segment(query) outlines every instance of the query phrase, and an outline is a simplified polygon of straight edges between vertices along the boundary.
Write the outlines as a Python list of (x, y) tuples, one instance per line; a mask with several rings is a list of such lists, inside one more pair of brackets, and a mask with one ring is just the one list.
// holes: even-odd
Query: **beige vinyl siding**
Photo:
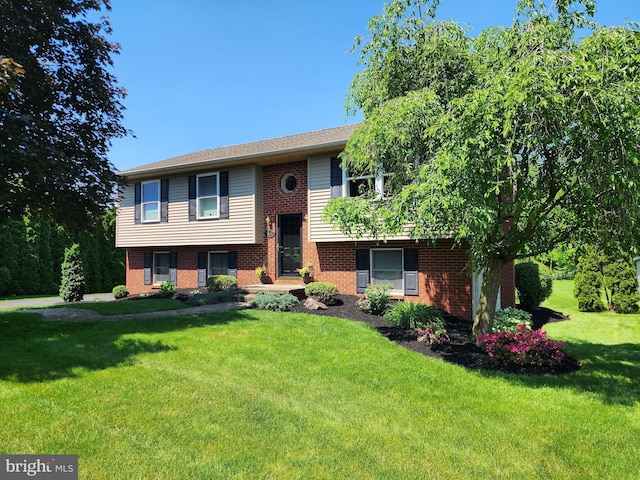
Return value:
[[(335, 229), (328, 223), (321, 221), (321, 217), (324, 207), (331, 198), (330, 175), (330, 161), (331, 156), (313, 157), (308, 158), (308, 194), (309, 216), (309, 237), (311, 242), (330, 242), (354, 240)], [(387, 240), (403, 240), (410, 239), (408, 235), (389, 237)], [(364, 240), (371, 239), (370, 237), (365, 237), (357, 240)]]
[(229, 169), (229, 219), (189, 221), (188, 175), (169, 177), (169, 190), (168, 223), (134, 224), (134, 182), (124, 189), (120, 199), (116, 228), (116, 247), (126, 247), (201, 245), (249, 244), (261, 243), (262, 238), (258, 225), (260, 225), (262, 203), (261, 167), (252, 165)]

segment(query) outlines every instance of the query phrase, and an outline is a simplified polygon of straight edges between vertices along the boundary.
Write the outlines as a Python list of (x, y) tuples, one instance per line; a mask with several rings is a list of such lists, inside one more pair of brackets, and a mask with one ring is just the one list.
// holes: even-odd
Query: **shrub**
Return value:
[(541, 303), (549, 297), (552, 292), (552, 285), (553, 279), (547, 267), (543, 265), (533, 262), (522, 262), (515, 265), (515, 284), (518, 294), (521, 306), (528, 310), (534, 310), (538, 308)]
[(391, 284), (379, 284), (372, 286), (368, 286), (361, 298), (357, 300), (356, 305), (364, 312), (375, 315), (382, 315), (386, 310), (390, 302), (389, 290), (391, 289)]
[(64, 302), (73, 302), (82, 300), (84, 294), (85, 282), (83, 266), (80, 257), (80, 248), (78, 244), (74, 244), (65, 250), (64, 261), (61, 267), (61, 283), (59, 293)]
[(288, 311), (299, 303), (298, 299), (290, 293), (284, 294), (273, 292), (268, 292), (266, 293), (258, 293), (255, 298), (255, 299), (250, 302), (249, 306), (255, 308), (264, 310), (281, 311)]
[(418, 335), (417, 341), (422, 342), (426, 341), (431, 344), (435, 344), (448, 343), (450, 340), (443, 321), (441, 320), (429, 324), (423, 328), (417, 328), (416, 331)]
[(233, 298), (233, 293), (230, 291), (218, 291), (214, 292), (205, 293), (199, 292), (191, 294), (185, 303), (190, 306), (198, 306), (205, 305), (222, 303), (231, 301)]
[(629, 261), (623, 259), (619, 259), (607, 265), (604, 269), (605, 273), (604, 279), (605, 287), (610, 289), (611, 293), (611, 307), (617, 313), (634, 313), (638, 311), (638, 301), (640, 301), (640, 294), (638, 293), (637, 272), (635, 268)]
[(338, 288), (335, 284), (328, 282), (312, 282), (305, 287), (305, 295), (325, 304), (329, 304), (334, 303), (335, 297), (338, 293)]
[(6, 291), (10, 284), (11, 274), (10, 270), (7, 267), (3, 266), (1, 267), (0, 268), (0, 293), (4, 293)]
[(236, 278), (232, 276), (228, 275), (216, 275), (208, 278), (206, 284), (207, 289), (209, 292), (228, 291), (235, 291), (238, 286), (238, 282)]
[(112, 293), (115, 299), (117, 299), (126, 298), (129, 294), (128, 288), (124, 285), (117, 285), (112, 289)]
[(604, 305), (602, 301), (602, 285), (603, 280), (600, 268), (600, 259), (594, 247), (590, 246), (584, 246), (577, 265), (577, 271), (574, 282), (574, 289), (573, 293), (578, 302), (578, 307), (580, 311), (597, 312), (604, 310)]
[(159, 294), (162, 297), (168, 297), (172, 296), (175, 292), (176, 288), (174, 284), (169, 281), (166, 281), (161, 284)]
[(516, 332), (498, 332), (480, 335), (476, 338), (484, 347), (490, 358), (499, 365), (543, 366), (554, 366), (560, 364), (566, 356), (563, 350), (565, 344), (561, 341), (553, 341), (546, 338), (546, 333), (542, 330), (529, 330), (523, 325), (519, 325)]
[(413, 328), (424, 327), (435, 322), (442, 321), (442, 316), (440, 311), (436, 308), (426, 304), (422, 303), (407, 302), (399, 301), (386, 311), (385, 316), (390, 323), (402, 328)]
[(525, 311), (511, 307), (507, 307), (496, 312), (493, 323), (492, 332), (516, 332), (518, 325), (525, 325), (527, 329), (531, 329), (532, 323), (532, 318), (531, 314)]

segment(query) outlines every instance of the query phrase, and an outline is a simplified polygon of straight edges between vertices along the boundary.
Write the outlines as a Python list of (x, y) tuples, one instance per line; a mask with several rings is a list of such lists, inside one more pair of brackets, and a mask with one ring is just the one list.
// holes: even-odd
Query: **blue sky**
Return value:
[[(352, 77), (359, 69), (356, 56), (348, 53), (357, 35), (366, 33), (369, 18), (381, 12), (385, 0), (246, 0), (242, 1), (206, 0), (113, 0), (109, 16), (113, 31), (111, 39), (121, 44), (121, 54), (114, 58), (114, 74), (128, 95), (125, 100), (124, 125), (136, 135), (114, 140), (110, 155), (111, 162), (120, 170), (204, 149), (317, 130), (357, 122), (360, 118), (346, 117), (344, 105), (346, 93)], [(471, 25), (473, 35), (491, 25), (510, 25), (517, 0), (442, 0), (437, 17)], [(603, 25), (621, 25), (626, 21), (640, 21), (640, 0), (599, 0), (596, 20)]]

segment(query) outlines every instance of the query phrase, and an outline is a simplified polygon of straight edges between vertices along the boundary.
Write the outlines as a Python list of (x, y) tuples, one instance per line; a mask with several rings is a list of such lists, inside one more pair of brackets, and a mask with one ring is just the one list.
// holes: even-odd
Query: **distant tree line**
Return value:
[(81, 230), (73, 230), (49, 220), (26, 216), (19, 220), (10, 220), (0, 225), (0, 295), (57, 294), (61, 280), (61, 266), (63, 262), (65, 249), (75, 243), (79, 244), (86, 285), (85, 292), (110, 292), (115, 285), (125, 283), (125, 258), (124, 249), (115, 249), (115, 208), (110, 208)]

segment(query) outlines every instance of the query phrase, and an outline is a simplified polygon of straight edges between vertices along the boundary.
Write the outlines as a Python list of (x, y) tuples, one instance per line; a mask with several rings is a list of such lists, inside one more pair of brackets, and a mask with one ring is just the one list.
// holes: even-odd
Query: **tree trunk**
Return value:
[(472, 329), (474, 337), (491, 331), (496, 308), (497, 298), (501, 282), (503, 268), (507, 263), (499, 258), (491, 257), (488, 261), (484, 268), (479, 301)]

